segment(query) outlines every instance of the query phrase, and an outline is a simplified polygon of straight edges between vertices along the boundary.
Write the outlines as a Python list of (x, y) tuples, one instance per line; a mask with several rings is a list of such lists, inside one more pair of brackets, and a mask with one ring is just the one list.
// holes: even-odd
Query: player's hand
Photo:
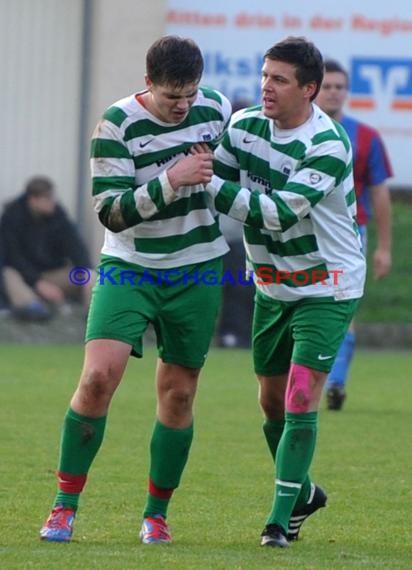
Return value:
[(62, 290), (58, 286), (51, 282), (44, 279), (39, 279), (36, 283), (34, 288), (37, 293), (45, 300), (51, 303), (56, 304), (62, 304), (64, 301), (64, 294)]
[(193, 154), (208, 153), (212, 155), (213, 158), (213, 152), (211, 148), (206, 144), (208, 143), (202, 143), (198, 142), (200, 143), (196, 143), (191, 147), (190, 152)]
[(388, 251), (376, 249), (374, 253), (373, 258), (374, 277), (378, 280), (383, 278), (390, 272), (391, 266), (391, 255)]
[(213, 154), (204, 152), (201, 153), (189, 154), (175, 163), (171, 168), (167, 170), (167, 175), (172, 188), (175, 190), (182, 186), (187, 186), (201, 184), (208, 184), (212, 178), (213, 172)]

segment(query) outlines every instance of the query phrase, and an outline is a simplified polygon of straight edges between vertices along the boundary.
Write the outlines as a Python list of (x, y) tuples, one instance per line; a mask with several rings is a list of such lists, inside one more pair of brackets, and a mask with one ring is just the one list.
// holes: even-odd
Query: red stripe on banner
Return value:
[(397, 100), (392, 103), (391, 108), (395, 110), (405, 110), (409, 111), (412, 110), (412, 101), (407, 101)]
[(370, 99), (361, 99), (351, 98), (349, 102), (349, 104), (350, 108), (357, 109), (366, 109), (370, 110), (375, 108), (375, 101), (374, 101)]

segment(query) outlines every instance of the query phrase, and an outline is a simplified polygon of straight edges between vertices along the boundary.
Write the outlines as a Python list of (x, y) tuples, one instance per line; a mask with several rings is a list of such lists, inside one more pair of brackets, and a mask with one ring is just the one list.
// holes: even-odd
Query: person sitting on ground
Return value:
[[(76, 228), (61, 205), (56, 200), (54, 183), (44, 176), (35, 176), (28, 181), (23, 194), (7, 204), (0, 221), (0, 234), (3, 245), (4, 258), (2, 270), (5, 290), (12, 312), (16, 317), (27, 320), (48, 320), (56, 309), (62, 307), (68, 297), (79, 297), (87, 311), (94, 279), (92, 278), (86, 283), (87, 278), (94, 275), (94, 271), (89, 269), (91, 265), (89, 254)], [(75, 266), (84, 270), (83, 286), (79, 287), (70, 281), (70, 272)]]

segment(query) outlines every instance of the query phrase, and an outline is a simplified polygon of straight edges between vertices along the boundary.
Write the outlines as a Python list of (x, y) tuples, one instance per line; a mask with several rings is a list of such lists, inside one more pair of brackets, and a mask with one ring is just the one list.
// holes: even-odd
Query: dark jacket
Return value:
[(0, 238), (0, 309), (1, 309), (5, 308), (8, 304), (7, 297), (4, 284), (3, 276), (4, 258), (3, 245), (1, 237)]
[(76, 228), (60, 205), (57, 205), (53, 215), (39, 219), (32, 215), (27, 205), (26, 196), (22, 195), (8, 204), (5, 209), (0, 221), (0, 238), (2, 242), (3, 258), (3, 265), (15, 268), (30, 286), (34, 285), (44, 271), (61, 268), (68, 264), (83, 267), (91, 267), (90, 257), (84, 244)]

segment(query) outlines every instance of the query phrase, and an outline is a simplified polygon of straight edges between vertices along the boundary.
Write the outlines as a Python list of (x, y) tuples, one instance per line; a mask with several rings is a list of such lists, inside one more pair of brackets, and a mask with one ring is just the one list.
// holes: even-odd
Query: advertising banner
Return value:
[(389, 182), (393, 186), (412, 186), (410, 159), (412, 151), (412, 4), (402, 0), (379, 4), (371, 0), (347, 0), (343, 2), (292, 0), (281, 2), (266, 0), (225, 0), (209, 0), (205, 3), (194, 0), (168, 0), (166, 32), (193, 38), (201, 47), (205, 60), (205, 70), (203, 83), (220, 90), (232, 100), (247, 99), (255, 103), (260, 102), (260, 78), (263, 55), (267, 48), (288, 35), (304, 36), (313, 41), (326, 57), (339, 60), (347, 69), (350, 77), (350, 95), (346, 112), (378, 129), (386, 143), (396, 176)]

